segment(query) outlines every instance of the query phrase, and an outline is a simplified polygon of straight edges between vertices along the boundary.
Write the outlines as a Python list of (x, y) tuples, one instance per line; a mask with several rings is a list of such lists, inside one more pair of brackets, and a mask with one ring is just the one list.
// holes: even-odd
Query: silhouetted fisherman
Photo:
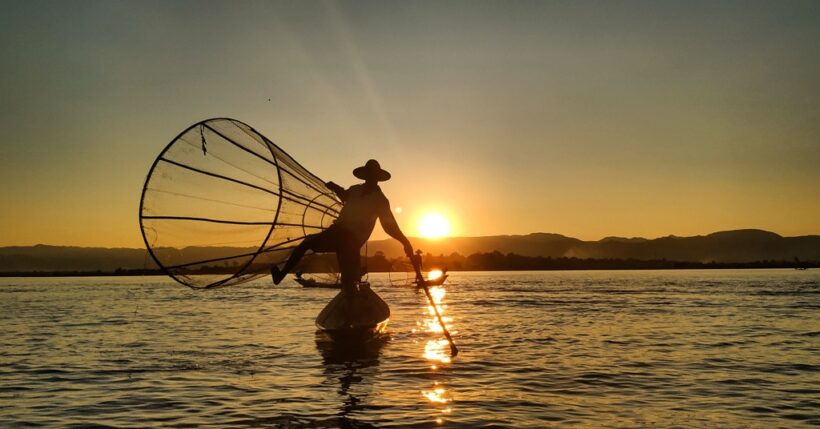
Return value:
[(405, 253), (410, 258), (414, 257), (412, 245), (400, 229), (393, 215), (389, 202), (378, 185), (379, 181), (385, 181), (391, 178), (390, 173), (382, 169), (377, 161), (370, 159), (364, 166), (353, 169), (353, 175), (365, 182), (346, 189), (332, 182), (328, 182), (326, 186), (339, 196), (344, 205), (337, 220), (327, 229), (319, 233), (307, 236), (293, 252), (285, 265), (281, 270), (275, 265), (270, 269), (274, 283), (278, 285), (297, 264), (309, 249), (317, 253), (336, 253), (340, 271), (342, 288), (352, 290), (361, 277), (360, 266), (360, 249), (368, 240), (378, 219), (385, 232), (403, 244)]

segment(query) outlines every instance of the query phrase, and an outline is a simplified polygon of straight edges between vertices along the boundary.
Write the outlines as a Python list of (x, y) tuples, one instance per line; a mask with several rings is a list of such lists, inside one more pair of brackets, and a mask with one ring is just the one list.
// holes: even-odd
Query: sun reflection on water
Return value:
[(449, 342), (445, 339), (441, 340), (430, 340), (425, 344), (424, 358), (435, 363), (430, 367), (433, 369), (437, 369), (435, 362), (446, 364), (452, 363), (449, 353)]
[(433, 390), (427, 391), (422, 391), (422, 393), (430, 402), (441, 403), (446, 403), (451, 401), (451, 398), (446, 397), (447, 391), (443, 387), (439, 387), (437, 383), (434, 386)]
[[(448, 366), (452, 362), (448, 340), (442, 337), (443, 330), (435, 315), (435, 308), (428, 303), (424, 306), (423, 319), (417, 322), (417, 327), (414, 331), (428, 334), (433, 337), (426, 340), (422, 357), (430, 363), (430, 369), (437, 374), (441, 368)], [(437, 425), (441, 425), (445, 422), (442, 416), (452, 413), (451, 401), (453, 401), (451, 392), (439, 381), (435, 381), (431, 389), (421, 391), (421, 395), (431, 404), (436, 406), (439, 415), (434, 420)], [(442, 303), (447, 292), (443, 286), (431, 286), (429, 290), (434, 304), (442, 316), (442, 320), (452, 334), (456, 333), (451, 326), (453, 319), (445, 315), (448, 306)]]

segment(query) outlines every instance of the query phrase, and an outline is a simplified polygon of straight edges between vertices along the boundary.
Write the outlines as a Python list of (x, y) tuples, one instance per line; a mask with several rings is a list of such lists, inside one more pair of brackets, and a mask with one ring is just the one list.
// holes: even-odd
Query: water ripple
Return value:
[(356, 349), (341, 348), (314, 332), (313, 319), (335, 291), (301, 289), (288, 281), (274, 288), (264, 280), (223, 290), (193, 292), (162, 277), (39, 279), (1, 279), (0, 296), (5, 310), (0, 317), (0, 427), (274, 427), (305, 428), (446, 427), (622, 427), (731, 428), (811, 427), (820, 425), (820, 322), (817, 315), (820, 278), (816, 271), (772, 270), (452, 273), (447, 286), (434, 294), (462, 353), (452, 361), (423, 294), (407, 288), (390, 288), (386, 276), (370, 274), (374, 288), (392, 307), (390, 335)]

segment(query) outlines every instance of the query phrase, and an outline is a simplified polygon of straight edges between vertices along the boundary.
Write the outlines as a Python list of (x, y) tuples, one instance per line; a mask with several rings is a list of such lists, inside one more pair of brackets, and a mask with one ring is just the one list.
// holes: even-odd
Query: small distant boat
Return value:
[[(435, 268), (428, 271), (426, 275), (422, 274), (425, 277), (424, 284), (428, 286), (438, 286), (443, 285), (449, 276), (447, 267), (440, 269)], [(413, 268), (406, 265), (400, 265), (397, 271), (404, 271), (405, 275), (404, 281), (390, 281), (392, 286), (403, 287), (410, 287), (421, 288), (421, 285), (413, 272)], [(420, 273), (424, 272), (422, 268), (422, 259), (421, 252), (417, 250), (415, 258), (418, 263)]]
[[(437, 269), (432, 269), (427, 273), (427, 277), (424, 281), (424, 285), (429, 286), (439, 286), (443, 284), (448, 277), (447, 273), (448, 269), (446, 267), (441, 270)], [(415, 258), (418, 264), (416, 272), (421, 273), (422, 261), (422, 250), (416, 249)], [(413, 282), (413, 285), (418, 288), (422, 287), (417, 277)]]
[(345, 289), (339, 292), (325, 307), (318, 316), (315, 323), (318, 329), (335, 341), (355, 340), (360, 341), (374, 338), (384, 332), (389, 321), (390, 313), (389, 306), (365, 283), (360, 283), (354, 291)]
[[(302, 273), (296, 273), (294, 280), (303, 287), (308, 288), (316, 288), (339, 289), (341, 288), (340, 276), (337, 274), (330, 273), (324, 278), (317, 277), (313, 278), (307, 278), (302, 276)], [(369, 282), (363, 281), (358, 284), (369, 286)]]
[[(433, 270), (428, 273), (428, 279), (425, 280), (425, 284), (428, 286), (439, 286), (443, 284), (448, 277), (447, 268), (443, 270)], [(413, 283), (416, 287), (420, 287), (418, 281), (414, 281)]]
[(310, 279), (301, 277), (296, 277), (295, 281), (301, 285), (306, 288), (319, 288), (340, 289), (341, 285), (338, 281), (330, 283), (318, 281), (314, 279)]
[(802, 261), (797, 257), (795, 257), (794, 260), (794, 269), (797, 270), (806, 270), (810, 267), (808, 267), (806, 262)]

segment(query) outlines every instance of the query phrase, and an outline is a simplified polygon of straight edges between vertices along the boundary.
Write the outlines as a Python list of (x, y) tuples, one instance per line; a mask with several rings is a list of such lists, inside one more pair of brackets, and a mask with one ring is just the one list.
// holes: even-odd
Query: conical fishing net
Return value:
[(319, 178), (307, 170), (271, 141), (246, 124), (232, 119), (221, 118), (208, 120), (192, 125), (171, 142), (160, 154), (150, 170), (143, 190), (140, 209), (140, 224), (147, 248), (158, 265), (170, 276), (179, 282), (193, 288), (206, 288), (238, 284), (268, 273), (271, 265), (283, 263), (306, 235), (317, 233), (331, 225), (338, 215), (341, 203)]

